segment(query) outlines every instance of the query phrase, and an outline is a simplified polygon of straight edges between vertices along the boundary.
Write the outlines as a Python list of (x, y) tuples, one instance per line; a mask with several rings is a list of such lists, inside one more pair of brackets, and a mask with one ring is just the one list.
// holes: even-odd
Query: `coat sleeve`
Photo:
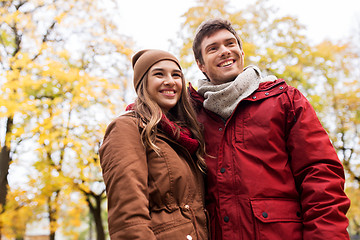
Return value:
[(348, 221), (346, 213), (350, 205), (350, 201), (344, 193), (344, 184), (345, 180), (343, 167), (332, 145), (326, 132), (319, 121), (314, 110), (306, 98), (296, 89), (292, 89), (292, 93), (290, 99), (293, 105), (292, 115), (289, 120), (293, 122), (289, 134), (287, 144), (290, 155), (291, 166), (300, 196), (303, 215), (304, 234), (303, 239), (324, 239), (340, 240), (350, 239), (347, 231)]
[(112, 240), (119, 239), (148, 239), (146, 240), (156, 239), (152, 231), (149, 226), (150, 221), (148, 183), (148, 170), (146, 152), (140, 140), (140, 135), (136, 119), (128, 116), (121, 116), (112, 122), (108, 127), (105, 134), (103, 143), (99, 150), (100, 158), (104, 181), (105, 182), (108, 201), (108, 213), (109, 233)]

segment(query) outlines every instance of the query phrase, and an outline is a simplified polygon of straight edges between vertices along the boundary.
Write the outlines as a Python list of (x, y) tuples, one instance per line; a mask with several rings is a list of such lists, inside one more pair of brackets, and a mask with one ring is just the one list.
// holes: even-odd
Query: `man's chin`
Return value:
[(235, 75), (224, 76), (221, 80), (222, 83), (226, 83), (234, 81), (238, 75), (239, 74)]
[(232, 81), (235, 80), (236, 77), (231, 77), (233, 78), (226, 78), (211, 80), (209, 81), (215, 85), (219, 85), (227, 83)]

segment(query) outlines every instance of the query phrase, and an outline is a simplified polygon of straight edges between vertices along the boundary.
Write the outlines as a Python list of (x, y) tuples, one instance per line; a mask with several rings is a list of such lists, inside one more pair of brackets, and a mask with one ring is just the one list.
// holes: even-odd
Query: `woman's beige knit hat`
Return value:
[(145, 49), (147, 50), (142, 50), (138, 52), (133, 56), (132, 61), (132, 65), (134, 72), (134, 84), (135, 90), (137, 89), (141, 81), (146, 73), (151, 67), (152, 66), (158, 62), (164, 60), (169, 60), (174, 61), (179, 67), (181, 71), (181, 67), (179, 62), (177, 58), (173, 55), (165, 51), (153, 49)]

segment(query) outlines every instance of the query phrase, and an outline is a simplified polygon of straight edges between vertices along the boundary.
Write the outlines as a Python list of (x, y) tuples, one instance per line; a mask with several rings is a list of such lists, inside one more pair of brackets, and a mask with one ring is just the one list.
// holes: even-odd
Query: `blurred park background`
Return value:
[[(313, 23), (324, 27), (311, 32), (312, 22), (302, 22), (300, 17), (283, 7), (280, 0), (257, 0), (247, 1), (237, 0), (131, 1), (132, 9), (123, 7), (127, 2), (119, 0), (0, 0), (0, 235), (0, 239), (88, 239), (108, 240), (107, 223), (106, 196), (99, 163), (98, 150), (106, 127), (134, 98), (130, 60), (134, 52), (142, 48), (158, 48), (170, 51), (180, 58), (187, 81), (195, 85), (201, 75), (195, 65), (191, 49), (192, 40), (197, 27), (203, 20), (213, 17), (222, 17), (230, 20), (243, 40), (245, 53), (245, 65), (255, 64), (267, 74), (273, 74), (301, 90), (311, 102), (329, 135), (346, 171), (346, 191), (352, 202), (348, 215), (350, 225), (348, 229), (353, 239), (358, 239), (360, 232), (360, 106), (360, 5), (358, 1), (322, 1), (322, 6), (306, 0), (286, 1), (287, 6), (291, 2), (295, 11), (299, 3), (305, 4), (302, 15), (313, 15)], [(345, 15), (337, 14), (326, 16), (330, 5), (338, 7), (338, 12), (346, 6)], [(350, 16), (352, 20), (350, 24), (335, 25)], [(160, 33), (175, 33), (168, 40)], [(180, 15), (173, 15), (175, 7)]]

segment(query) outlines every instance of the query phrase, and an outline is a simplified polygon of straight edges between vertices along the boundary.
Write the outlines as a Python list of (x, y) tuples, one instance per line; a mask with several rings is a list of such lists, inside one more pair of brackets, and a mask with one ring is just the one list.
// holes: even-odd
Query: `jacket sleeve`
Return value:
[(314, 110), (306, 98), (296, 89), (291, 89), (292, 93), (290, 99), (293, 105), (292, 115), (288, 120), (293, 122), (289, 132), (287, 144), (290, 155), (291, 166), (300, 196), (303, 215), (304, 233), (303, 239), (326, 239), (339, 240), (350, 239), (347, 232), (348, 220), (346, 217), (346, 213), (350, 205), (350, 201), (344, 193), (344, 184), (345, 180), (343, 167), (332, 145), (326, 132), (319, 121)]
[(100, 158), (104, 181), (105, 182), (108, 201), (108, 213), (109, 233), (112, 240), (117, 239), (148, 239), (146, 240), (156, 239), (152, 231), (149, 226), (150, 221), (148, 183), (148, 170), (146, 152), (141, 142), (138, 126), (135, 118), (126, 116), (122, 116), (113, 121), (108, 127), (105, 134), (103, 144), (99, 150)]

